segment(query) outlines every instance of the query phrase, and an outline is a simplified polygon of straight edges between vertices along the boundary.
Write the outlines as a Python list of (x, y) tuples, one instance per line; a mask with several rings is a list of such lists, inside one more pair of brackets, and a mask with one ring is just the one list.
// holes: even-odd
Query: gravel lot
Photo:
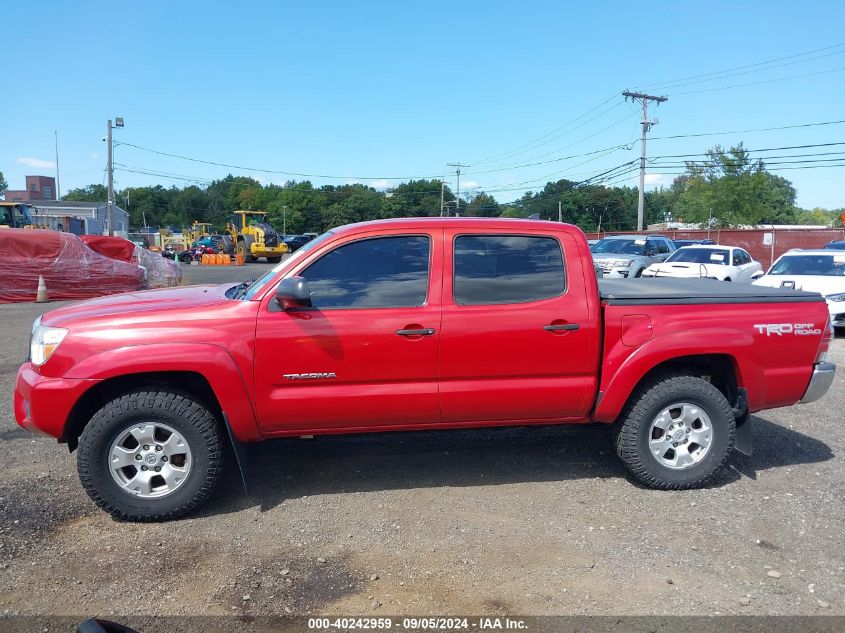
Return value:
[[(842, 372), (828, 396), (819, 403), (766, 412), (755, 418), (755, 456), (734, 456), (721, 478), (705, 491), (661, 492), (641, 488), (628, 479), (613, 453), (607, 428), (568, 429), (564, 427), (394, 434), (271, 441), (250, 447), (255, 487), (246, 497), (233, 470), (211, 502), (190, 519), (159, 525), (120, 524), (94, 508), (77, 481), (74, 458), (65, 447), (20, 430), (13, 420), (12, 395), (16, 370), (24, 356), (32, 322), (42, 305), (0, 305), (0, 582), (0, 613), (89, 615), (218, 614), (593, 614), (845, 614), (845, 440), (840, 416), (845, 407)], [(183, 268), (190, 281), (236, 281), (263, 273), (266, 263), (238, 268)], [(845, 340), (838, 338), (831, 354), (839, 366), (845, 365)]]

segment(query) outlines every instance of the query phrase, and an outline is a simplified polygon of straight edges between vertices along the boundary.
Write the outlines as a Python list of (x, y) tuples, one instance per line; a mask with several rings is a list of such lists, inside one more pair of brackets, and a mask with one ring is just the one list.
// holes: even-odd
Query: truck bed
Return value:
[(812, 302), (825, 301), (821, 294), (786, 288), (774, 288), (706, 279), (683, 279), (667, 278), (649, 279), (638, 278), (634, 279), (598, 279), (600, 298), (609, 305), (655, 305), (789, 303)]

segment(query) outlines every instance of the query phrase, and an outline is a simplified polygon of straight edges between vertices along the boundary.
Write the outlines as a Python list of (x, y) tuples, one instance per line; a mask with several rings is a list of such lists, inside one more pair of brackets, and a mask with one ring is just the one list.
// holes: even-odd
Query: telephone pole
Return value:
[(112, 120), (108, 120), (107, 125), (107, 170), (108, 192), (107, 199), (107, 229), (109, 237), (114, 235), (113, 215), (114, 201), (113, 174), (113, 148), (112, 131), (114, 127), (124, 128), (124, 122), (122, 117), (116, 117), (114, 126), (112, 124)]
[(641, 148), (640, 171), (637, 224), (637, 232), (643, 231), (644, 209), (644, 194), (645, 178), (646, 156), (646, 145), (647, 133), (653, 125), (657, 124), (658, 120), (650, 121), (648, 118), (648, 114), (647, 110), (649, 101), (653, 101), (658, 104), (667, 101), (669, 97), (663, 96), (654, 96), (642, 93), (625, 91), (621, 94), (627, 99), (630, 98), (634, 101), (641, 101), (643, 113), (642, 120), (642, 127)]
[(445, 180), (441, 179), (441, 186), (440, 209), (440, 214), (442, 218), (445, 215), (444, 210), (445, 183)]
[(463, 164), (459, 163), (447, 163), (447, 166), (456, 167), (456, 217), (460, 217), (460, 176), (462, 167), (469, 167), (470, 165)]

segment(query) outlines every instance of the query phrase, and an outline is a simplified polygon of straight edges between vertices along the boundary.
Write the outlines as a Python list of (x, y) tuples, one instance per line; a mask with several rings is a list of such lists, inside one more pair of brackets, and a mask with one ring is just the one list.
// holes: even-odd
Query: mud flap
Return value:
[(733, 449), (747, 456), (752, 456), (753, 452), (753, 430), (752, 417), (748, 411), (747, 398), (746, 393), (744, 389), (738, 389), (737, 402), (734, 411), (736, 423), (735, 444)]
[(230, 441), (244, 488), (245, 494), (249, 495), (251, 486), (251, 478), (244, 444), (236, 439), (232, 431), (227, 415), (223, 412), (223, 417), (225, 425)]

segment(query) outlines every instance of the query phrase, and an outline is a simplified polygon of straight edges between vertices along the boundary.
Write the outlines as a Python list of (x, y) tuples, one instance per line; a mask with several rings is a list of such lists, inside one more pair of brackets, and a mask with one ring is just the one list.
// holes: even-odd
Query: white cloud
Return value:
[(476, 181), (472, 180), (466, 180), (461, 182), (461, 188), (464, 189), (470, 189), (479, 188), (480, 184)]
[(393, 187), (393, 183), (389, 180), (383, 179), (379, 179), (381, 180), (376, 180), (369, 183), (369, 186), (375, 189), (380, 190), (388, 189)]
[(99, 154), (96, 152), (89, 154), (89, 159), (94, 160), (95, 160), (99, 158)]
[(671, 183), (671, 176), (664, 174), (648, 174), (648, 172), (645, 176), (645, 182), (647, 186), (657, 186)]
[(44, 169), (51, 168), (55, 168), (56, 166), (55, 162), (36, 158), (26, 157), (16, 159), (18, 163), (25, 165), (32, 168)]

